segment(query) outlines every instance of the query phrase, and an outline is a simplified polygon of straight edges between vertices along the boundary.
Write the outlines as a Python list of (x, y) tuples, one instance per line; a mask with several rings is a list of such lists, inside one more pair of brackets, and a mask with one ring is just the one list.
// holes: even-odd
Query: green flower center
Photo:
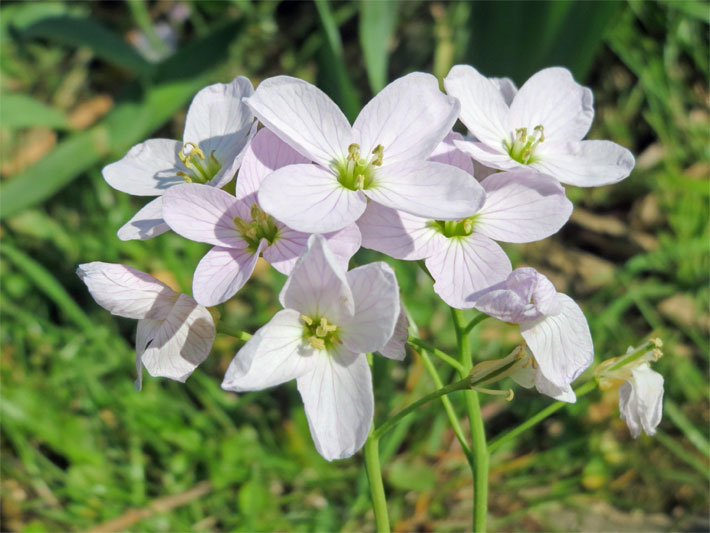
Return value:
[[(222, 166), (215, 156), (213, 149), (207, 158), (204, 153), (198, 146), (190, 142), (186, 142), (178, 152), (178, 157), (186, 168), (188, 172), (182, 171), (177, 172), (177, 175), (182, 177), (186, 182), (190, 183), (194, 182), (202, 184), (209, 182), (219, 171)], [(189, 153), (185, 154), (186, 148), (190, 149)]]
[(515, 134), (510, 141), (504, 141), (504, 146), (513, 160), (523, 164), (529, 164), (536, 161), (534, 154), (536, 147), (545, 140), (543, 125), (538, 125), (533, 128), (533, 133), (528, 136), (527, 128), (519, 128), (515, 130)]
[(303, 323), (303, 339), (313, 348), (317, 350), (325, 350), (329, 352), (334, 348), (336, 344), (341, 344), (338, 334), (338, 327), (328, 322), (327, 318), (317, 316), (311, 317), (301, 314), (300, 318)]
[(428, 226), (434, 229), (443, 235), (448, 238), (470, 236), (473, 232), (478, 214), (464, 219), (452, 221), (430, 220)]
[(383, 145), (377, 145), (372, 152), (372, 156), (368, 159), (362, 158), (360, 152), (360, 146), (354, 142), (348, 148), (348, 155), (345, 160), (337, 161), (334, 165), (334, 169), (338, 177), (338, 181), (344, 187), (351, 190), (357, 190), (366, 189), (372, 187), (375, 175), (375, 168), (382, 165), (384, 149)]
[(234, 224), (244, 240), (248, 243), (249, 251), (256, 252), (262, 239), (266, 239), (269, 245), (273, 244), (277, 239), (279, 235), (279, 229), (274, 218), (261, 210), (257, 204), (253, 204), (250, 209), (251, 221), (247, 221), (239, 217), (234, 217)]

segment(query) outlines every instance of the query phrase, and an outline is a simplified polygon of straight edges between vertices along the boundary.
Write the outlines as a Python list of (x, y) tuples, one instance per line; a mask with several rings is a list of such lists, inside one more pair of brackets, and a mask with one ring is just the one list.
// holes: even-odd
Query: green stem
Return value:
[[(539, 423), (562, 408), (571, 404), (557, 400), (556, 402), (548, 406), (513, 429), (491, 441), (488, 447), (491, 454), (505, 442), (515, 437)], [(592, 380), (577, 388), (574, 392), (579, 397), (583, 396), (596, 388), (596, 381)]]
[(389, 533), (390, 529), (387, 506), (379, 458), (379, 439), (373, 427), (364, 446), (364, 453), (367, 476), (369, 481), (372, 503), (375, 519), (375, 525), (377, 533)]
[[(474, 492), (473, 532), (485, 532), (487, 525), (488, 464), (488, 455), (485, 432), (478, 395), (475, 391), (469, 390), (464, 393), (466, 402), (472, 439)], [(459, 356), (466, 373), (470, 372), (473, 365), (470, 349), (468, 335), (470, 330), (463, 326), (463, 314), (461, 310), (451, 308), (452, 316), (456, 333)]]
[(481, 313), (472, 319), (466, 326), (463, 331), (467, 335), (479, 324), (486, 319), (490, 317), (485, 314)]
[(436, 348), (415, 337), (409, 337), (408, 342), (409, 344), (432, 353), (455, 369), (460, 375), (466, 373), (464, 368), (456, 359)]
[(228, 335), (243, 341), (247, 341), (251, 339), (252, 335), (246, 332), (239, 330), (234, 330), (230, 328), (225, 326), (219, 322), (216, 329), (218, 333)]
[(379, 439), (387, 431), (399, 422), (403, 418), (422, 405), (427, 403), (435, 399), (449, 394), (456, 391), (468, 389), (472, 386), (472, 378), (468, 377), (454, 383), (438, 389), (424, 396), (403, 409), (388, 419), (379, 427), (374, 432), (374, 436)]

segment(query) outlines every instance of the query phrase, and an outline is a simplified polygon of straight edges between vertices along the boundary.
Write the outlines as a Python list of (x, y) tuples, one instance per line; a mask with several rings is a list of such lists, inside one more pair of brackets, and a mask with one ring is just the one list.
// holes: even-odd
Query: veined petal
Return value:
[(633, 169), (635, 164), (635, 159), (629, 150), (613, 142), (604, 140), (589, 140), (578, 142), (572, 142), (554, 146), (549, 149), (541, 144), (536, 152), (540, 152), (539, 160), (530, 165), (534, 168), (556, 178), (563, 183), (583, 187), (599, 186), (616, 183), (627, 177)]
[(528, 170), (521, 169), (491, 175), (483, 181), (482, 185), (486, 192), (486, 202), (478, 214), (476, 221), (476, 230), (495, 240), (516, 243), (531, 242), (545, 238), (557, 232), (567, 221), (572, 213), (573, 205), (566, 197), (564, 189), (556, 179)]
[(531, 300), (536, 308), (543, 314), (548, 316), (555, 315), (561, 312), (564, 307), (563, 300), (557, 297), (558, 293), (550, 280), (545, 276), (536, 271), (536, 281), (533, 290)]
[(557, 400), (569, 403), (576, 403), (576, 396), (570, 385), (563, 387), (557, 386), (547, 379), (540, 371), (536, 372), (535, 381), (536, 389), (541, 393)]
[(385, 346), (379, 350), (380, 354), (387, 358), (399, 361), (405, 360), (406, 352), (406, 346), (409, 335), (409, 323), (401, 301), (400, 302), (400, 312), (395, 325), (394, 331), (392, 335)]
[[(258, 121), (254, 120), (246, 132), (239, 132), (232, 137), (235, 137), (233, 144), (225, 144), (220, 147), (222, 153), (215, 156), (220, 160), (221, 168), (207, 184), (218, 189), (222, 188), (230, 182), (231, 182), (241, 165), (247, 149), (258, 128)], [(203, 150), (206, 154), (210, 154), (212, 150), (210, 146), (210, 142), (205, 142)]]
[(314, 370), (297, 378), (298, 389), (302, 397), (311, 434), (318, 452), (327, 460), (342, 459), (352, 456), (362, 447), (368, 435), (373, 418), (374, 402), (370, 369), (365, 356), (342, 349), (337, 353), (327, 357), (318, 357)]
[(152, 200), (142, 208), (127, 222), (118, 230), (117, 235), (119, 239), (124, 241), (131, 240), (146, 240), (167, 232), (171, 229), (165, 222), (162, 216), (163, 197), (161, 196)]
[(531, 131), (538, 125), (543, 125), (546, 142), (580, 141), (587, 133), (592, 123), (594, 114), (593, 103), (593, 95), (591, 90), (576, 83), (567, 68), (553, 67), (541, 70), (529, 78), (517, 93), (510, 107), (509, 123), (510, 131), (524, 127)]
[(198, 264), (193, 277), (193, 294), (195, 298), (201, 305), (214, 306), (224, 302), (233, 296), (237, 291), (241, 289), (251, 276), (259, 256), (267, 243), (263, 239), (255, 253), (247, 249), (238, 249), (218, 247), (212, 248), (201, 260)]
[(387, 165), (399, 162), (426, 159), (449, 132), (456, 121), (459, 113), (459, 105), (455, 98), (446, 95), (440, 91), (438, 81), (433, 75), (420, 72), (414, 72), (397, 79), (386, 86), (362, 109), (353, 126), (354, 142), (359, 143), (362, 155), (371, 154), (374, 148), (380, 144), (384, 147), (384, 160)]
[(509, 109), (497, 84), (483, 76), (473, 67), (466, 65), (455, 65), (444, 80), (444, 85), (448, 94), (457, 98), (461, 104), (460, 119), (477, 139), (493, 148), (502, 150), (503, 142), (509, 138), (508, 117)]
[(466, 139), (461, 140), (453, 139), (454, 144), (458, 149), (467, 154), (476, 161), (488, 167), (501, 170), (508, 170), (518, 168), (524, 166), (512, 159), (509, 154), (501, 149), (495, 149), (483, 143)]
[(384, 167), (376, 173), (374, 187), (364, 191), (367, 196), (374, 201), (388, 207), (426, 218), (441, 220), (457, 220), (470, 216), (477, 212), (485, 201), (485, 192), (479, 183), (469, 174), (454, 166), (428, 161), (412, 161)]
[(344, 323), (338, 331), (340, 339), (348, 350), (358, 353), (372, 352), (381, 350), (393, 335), (396, 322), (400, 312), (400, 304), (399, 289), (396, 277), (391, 268), (385, 262), (375, 262), (353, 269), (346, 274), (354, 299), (355, 309), (354, 315)]
[(619, 389), (619, 405), (621, 417), (627, 424), (633, 437), (637, 438), (643, 430), (647, 435), (654, 435), (662, 417), (662, 403), (664, 391), (664, 380), (662, 375), (652, 370), (649, 365), (645, 363), (632, 370), (632, 379), (622, 385)]
[(259, 390), (281, 384), (313, 371), (317, 358), (322, 357), (303, 341), (303, 324), (300, 320), (298, 310), (284, 309), (275, 314), (271, 320), (257, 331), (249, 341), (239, 350), (227, 369), (222, 385), (223, 389), (237, 392)]
[(251, 205), (257, 202), (257, 194), (262, 182), (266, 176), (282, 167), (294, 164), (304, 164), (310, 162), (292, 148), (267, 128), (262, 128), (255, 136), (248, 147), (244, 156), (236, 186), (236, 192), (235, 196)]
[(446, 239), (441, 233), (429, 225), (431, 220), (386, 207), (374, 202), (369, 202), (365, 213), (359, 218), (357, 223), (362, 234), (362, 243), (363, 247), (379, 251), (397, 259), (414, 260), (423, 259), (439, 252), (446, 244)]
[(474, 233), (468, 237), (452, 238), (448, 239), (448, 246), (439, 253), (426, 259), (426, 266), (435, 280), (434, 289), (444, 302), (453, 307), (464, 309), (473, 307), (474, 303), (470, 299), (470, 295), (501, 281), (505, 280), (512, 269), (511, 264), (507, 256), (497, 243), (484, 236)]
[(184, 382), (199, 364), (207, 358), (215, 338), (215, 327), (210, 313), (203, 307), (199, 305), (190, 297), (184, 294), (180, 294), (172, 309), (155, 334), (152, 341), (141, 356), (141, 362), (152, 377), (165, 377), (179, 381)]
[(331, 172), (319, 166), (310, 164), (298, 164), (283, 167), (269, 175), (263, 182), (258, 194), (258, 199), (262, 209), (284, 224), (295, 230), (310, 233), (325, 233), (339, 230), (355, 222), (366, 209), (366, 197), (359, 191), (353, 191), (343, 187)]
[(252, 96), (245, 100), (260, 121), (278, 136), (305, 157), (327, 167), (333, 162), (345, 157), (352, 138), (351, 127), (346, 117), (333, 101), (323, 92), (312, 84), (299, 79), (287, 76), (276, 76), (263, 81)]
[(533, 321), (541, 317), (541, 313), (532, 303), (534, 291), (539, 279), (539, 273), (534, 269), (529, 267), (517, 268), (503, 281), (485, 288), (469, 296), (468, 300), (473, 303), (475, 308), (484, 313), (505, 322), (518, 323)]
[(557, 297), (560, 302), (561, 311), (553, 316), (547, 316), (532, 322), (520, 324), (521, 334), (533, 353), (543, 376), (557, 387), (565, 388), (577, 378), (593, 361), (594, 348), (586, 318), (577, 304), (567, 295), (558, 293)]
[(133, 146), (123, 158), (104, 167), (102, 173), (106, 182), (115, 189), (129, 194), (141, 196), (160, 196), (170, 187), (177, 184), (184, 183), (184, 179), (178, 176), (177, 172), (184, 169), (180, 162), (178, 155), (182, 145), (179, 141), (166, 139), (151, 139)]
[(328, 248), (324, 237), (320, 235), (313, 235), (309, 238), (306, 250), (299, 259), (283, 287), (278, 299), (284, 308), (294, 309), (310, 317), (326, 317), (331, 324), (340, 325), (343, 321), (353, 316), (355, 309), (353, 295), (347, 280), (344, 267), (340, 266), (332, 253)]
[(454, 141), (463, 141), (463, 136), (459, 133), (451, 131), (444, 139), (434, 150), (428, 158), (429, 161), (439, 162), (457, 167), (469, 174), (473, 174), (474, 168), (473, 162), (471, 156), (455, 147)]
[(163, 196), (163, 216), (167, 224), (177, 233), (193, 241), (202, 242), (224, 247), (239, 249), (246, 248), (247, 244), (237, 229), (234, 221), (235, 217), (251, 219), (247, 208), (233, 196), (226, 192), (207, 185), (195, 184), (184, 184), (173, 188)]
[(493, 78), (488, 78), (499, 90), (507, 106), (510, 106), (512, 103), (514, 98), (518, 91), (518, 89), (515, 84), (511, 79), (506, 77), (500, 78), (491, 77)]
[(169, 313), (177, 298), (177, 294), (166, 285), (149, 275), (125, 265), (99, 262), (78, 265), (77, 274), (86, 285), (96, 302), (114, 315), (137, 319), (164, 319)]
[(160, 328), (162, 321), (153, 319), (138, 319), (136, 335), (136, 378), (134, 385), (139, 392), (142, 389), (143, 375), (142, 355), (147, 347), (154, 338)]

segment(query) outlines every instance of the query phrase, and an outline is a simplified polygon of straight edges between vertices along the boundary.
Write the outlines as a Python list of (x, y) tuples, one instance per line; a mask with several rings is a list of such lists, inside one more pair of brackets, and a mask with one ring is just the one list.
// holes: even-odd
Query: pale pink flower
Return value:
[(77, 272), (97, 303), (115, 315), (138, 320), (136, 339), (136, 364), (138, 375), (135, 385), (140, 389), (142, 381), (142, 366), (153, 376), (158, 376), (184, 382), (194, 370), (209, 355), (215, 336), (215, 327), (209, 311), (196, 303), (190, 296), (177, 293), (161, 282), (149, 275), (124, 265), (99, 262), (93, 262), (78, 266)]
[(510, 80), (485, 77), (469, 65), (455, 65), (443, 82), (447, 92), (461, 102), (460, 118), (477, 141), (456, 141), (458, 147), (486, 166), (506, 170), (523, 166), (551, 175), (563, 183), (585, 187), (616, 183), (629, 175), (635, 164), (633, 155), (626, 149), (613, 142), (604, 140), (583, 140), (593, 121), (593, 96), (591, 90), (576, 83), (568, 70), (557, 67), (544, 69), (535, 74), (517, 91)]
[(394, 272), (384, 263), (373, 263), (346, 272), (327, 247), (326, 240), (320, 235), (311, 235), (307, 249), (297, 263), (278, 297), (284, 307), (241, 348), (229, 366), (222, 385), (224, 389), (238, 392), (264, 389), (295, 379), (303, 401), (312, 437), (319, 453), (328, 460), (346, 458), (358, 451), (365, 442), (373, 420), (373, 396), (371, 372), (365, 354), (383, 349), (393, 335), (400, 311), (399, 290)]
[(259, 192), (259, 200), (264, 210), (294, 229), (305, 232), (320, 233), (340, 229), (356, 221), (364, 211), (369, 201), (421, 216), (444, 220), (453, 220), (469, 216), (480, 207), (483, 194), (477, 183), (458, 168), (426, 159), (451, 129), (458, 115), (458, 101), (440, 92), (436, 77), (422, 73), (412, 73), (389, 84), (366, 105), (352, 127), (340, 110), (322, 91), (305, 81), (281, 75), (263, 81), (252, 96), (245, 100), (261, 122), (313, 164), (300, 164), (283, 167), (266, 178)]
[(210, 85), (198, 92), (188, 109), (182, 141), (167, 139), (151, 139), (136, 145), (121, 159), (104, 167), (102, 174), (109, 185), (120, 191), (139, 196), (156, 196), (117, 232), (120, 240), (149, 239), (169, 230), (162, 217), (162, 195), (173, 186), (187, 182), (202, 183), (219, 189), (233, 179), (246, 147), (256, 130), (253, 114), (241, 99), (254, 93), (251, 83), (247, 78), (239, 76), (230, 83)]
[[(217, 305), (232, 297), (249, 279), (260, 255), (282, 273), (288, 275), (306, 246), (308, 234), (294, 231), (263, 211), (258, 202), (257, 193), (264, 177), (283, 166), (302, 161), (302, 157), (267, 129), (262, 129), (256, 135), (247, 150), (238, 177), (235, 196), (217, 188), (198, 184), (184, 184), (171, 188), (163, 197), (163, 215), (167, 224), (177, 233), (189, 239), (214, 245), (199, 263), (193, 277), (193, 293), (197, 302), (208, 306)], [(355, 223), (341, 230), (324, 235), (336, 256), (344, 266), (360, 247), (360, 233)]]

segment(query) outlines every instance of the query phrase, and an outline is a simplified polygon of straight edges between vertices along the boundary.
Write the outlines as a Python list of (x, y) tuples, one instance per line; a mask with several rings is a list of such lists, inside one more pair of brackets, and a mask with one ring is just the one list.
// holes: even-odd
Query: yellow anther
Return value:
[(538, 125), (534, 127), (534, 131), (538, 133), (539, 133), (539, 137), (538, 142), (544, 142), (545, 138), (544, 133), (544, 128), (542, 125)]
[(356, 177), (354, 187), (355, 185), (355, 189), (361, 189), (364, 187), (365, 177), (364, 175), (360, 174)]
[(507, 397), (506, 396), (506, 401), (508, 401), (508, 402), (512, 401), (514, 397), (514, 393), (513, 389), (509, 389), (509, 393)]
[(527, 128), (519, 128), (515, 130), (516, 136), (520, 142), (525, 143), (527, 139)]
[(324, 350), (325, 348), (325, 343), (324, 339), (313, 336), (309, 337), (309, 343), (311, 347), (317, 350)]
[(372, 165), (377, 166), (381, 166), (383, 162), (384, 149), (384, 145), (379, 144), (373, 149), (372, 154), (373, 154), (377, 156), (375, 160), (372, 161)]
[(660, 349), (661, 348), (663, 347), (663, 343), (661, 339), (659, 338), (655, 338), (650, 340), (650, 342), (654, 344), (656, 348)]
[(348, 150), (348, 155), (347, 159), (356, 162), (360, 159), (360, 148), (359, 144), (355, 143), (353, 143), (349, 145)]
[(309, 317), (305, 315), (300, 315), (300, 317), (299, 317), (306, 325), (310, 326), (313, 324), (313, 320)]
[(189, 175), (182, 171), (178, 171), (177, 174), (177, 175), (182, 177), (187, 183), (192, 183), (193, 181), (191, 177)]
[(337, 326), (328, 323), (327, 319), (323, 316), (320, 321), (320, 325), (317, 327), (315, 332), (317, 337), (327, 337), (328, 333), (333, 332), (337, 330)]

